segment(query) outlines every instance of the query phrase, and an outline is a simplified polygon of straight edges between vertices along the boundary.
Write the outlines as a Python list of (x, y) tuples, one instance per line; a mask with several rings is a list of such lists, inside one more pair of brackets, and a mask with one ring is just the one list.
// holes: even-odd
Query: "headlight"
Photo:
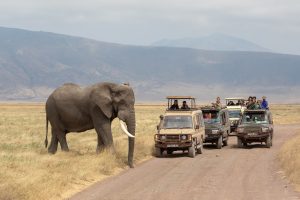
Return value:
[(187, 138), (187, 136), (186, 135), (182, 135), (181, 138), (182, 140), (186, 140)]
[(165, 134), (164, 136), (163, 134), (160, 138), (161, 140), (165, 140), (166, 138)]
[(237, 132), (242, 133), (244, 132), (244, 128), (237, 128)]
[(218, 134), (219, 130), (212, 130), (212, 134)]
[(262, 127), (261, 130), (263, 132), (268, 132), (269, 130), (269, 128), (267, 127)]
[(159, 135), (157, 133), (154, 138), (155, 138), (156, 141), (159, 140)]

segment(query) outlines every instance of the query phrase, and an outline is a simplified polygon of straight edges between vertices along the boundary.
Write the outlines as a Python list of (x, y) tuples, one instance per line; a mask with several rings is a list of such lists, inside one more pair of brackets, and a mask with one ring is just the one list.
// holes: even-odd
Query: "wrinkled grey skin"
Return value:
[[(69, 83), (56, 89), (48, 98), (46, 104), (46, 112), (47, 124), (45, 144), (47, 148), (48, 140), (47, 141), (48, 124), (49, 120), (52, 127), (52, 136), (50, 145), (48, 149), (49, 153), (56, 154), (58, 143), (59, 142), (63, 151), (69, 151), (68, 145), (66, 139), (66, 134), (70, 132), (81, 132), (95, 128), (98, 137), (97, 152), (98, 152), (103, 148), (109, 148), (114, 152), (111, 124), (112, 120), (117, 117), (126, 123), (129, 132), (133, 135), (135, 135), (135, 115), (134, 104), (135, 100), (132, 88), (127, 85), (120, 85), (112, 83), (99, 83), (88, 87), (82, 88), (75, 84)], [(133, 168), (134, 138), (128, 137), (129, 144), (128, 155), (128, 165)]]

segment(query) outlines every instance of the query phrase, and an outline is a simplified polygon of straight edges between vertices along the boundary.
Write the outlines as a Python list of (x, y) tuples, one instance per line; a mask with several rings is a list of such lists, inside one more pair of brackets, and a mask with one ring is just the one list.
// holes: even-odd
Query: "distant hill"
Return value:
[(271, 51), (254, 43), (243, 39), (223, 34), (216, 33), (207, 36), (195, 38), (190, 38), (168, 39), (163, 39), (159, 41), (153, 43), (152, 46), (156, 46), (177, 47), (183, 47), (200, 49), (207, 50), (233, 51), (254, 51), (263, 52), (267, 52)]
[(223, 97), (232, 96), (266, 95), (274, 101), (289, 102), (299, 101), (300, 81), (299, 77), (300, 69), (300, 56), (257, 52), (219, 51), (211, 51), (186, 48), (123, 45), (101, 42), (93, 40), (45, 32), (36, 32), (7, 28), (0, 28), (0, 100), (4, 101), (9, 100), (44, 100), (54, 88), (66, 82), (72, 82), (85, 85), (103, 81), (128, 82), (133, 86), (136, 94), (137, 101), (163, 101), (166, 95), (192, 95), (198, 97), (200, 101), (205, 102), (219, 96)]

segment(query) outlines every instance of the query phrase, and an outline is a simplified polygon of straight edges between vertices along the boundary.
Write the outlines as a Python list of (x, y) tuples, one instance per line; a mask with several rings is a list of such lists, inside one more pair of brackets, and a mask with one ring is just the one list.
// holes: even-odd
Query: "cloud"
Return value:
[(295, 40), (299, 40), (300, 30), (300, 5), (297, 0), (263, 0), (213, 0), (209, 1), (199, 0), (109, 0), (88, 0), (84, 1), (74, 0), (28, 0), (24, 1), (18, 0), (0, 1), (0, 25), (35, 30), (42, 30), (94, 38), (95, 39), (122, 43), (145, 44), (164, 38), (194, 37), (215, 32), (220, 32), (229, 34), (251, 40), (275, 51), (290, 52), (300, 54), (300, 45), (295, 45)]

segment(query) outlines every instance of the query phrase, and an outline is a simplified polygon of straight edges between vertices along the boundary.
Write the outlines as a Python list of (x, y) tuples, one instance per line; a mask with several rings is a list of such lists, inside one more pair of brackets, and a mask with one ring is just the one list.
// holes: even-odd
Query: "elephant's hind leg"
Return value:
[(52, 131), (52, 136), (50, 145), (48, 149), (48, 152), (54, 154), (56, 153), (58, 145), (58, 143), (59, 141), (62, 151), (69, 151), (69, 150), (66, 139), (66, 135), (64, 131), (60, 131), (59, 129), (55, 128), (53, 128)]
[(58, 139), (56, 135), (52, 132), (52, 136), (50, 146), (48, 148), (48, 153), (55, 154), (57, 150), (58, 144)]
[(66, 132), (59, 131), (59, 133), (57, 135), (59, 142), (61, 146), (61, 150), (64, 151), (69, 151), (68, 145), (66, 139)]

